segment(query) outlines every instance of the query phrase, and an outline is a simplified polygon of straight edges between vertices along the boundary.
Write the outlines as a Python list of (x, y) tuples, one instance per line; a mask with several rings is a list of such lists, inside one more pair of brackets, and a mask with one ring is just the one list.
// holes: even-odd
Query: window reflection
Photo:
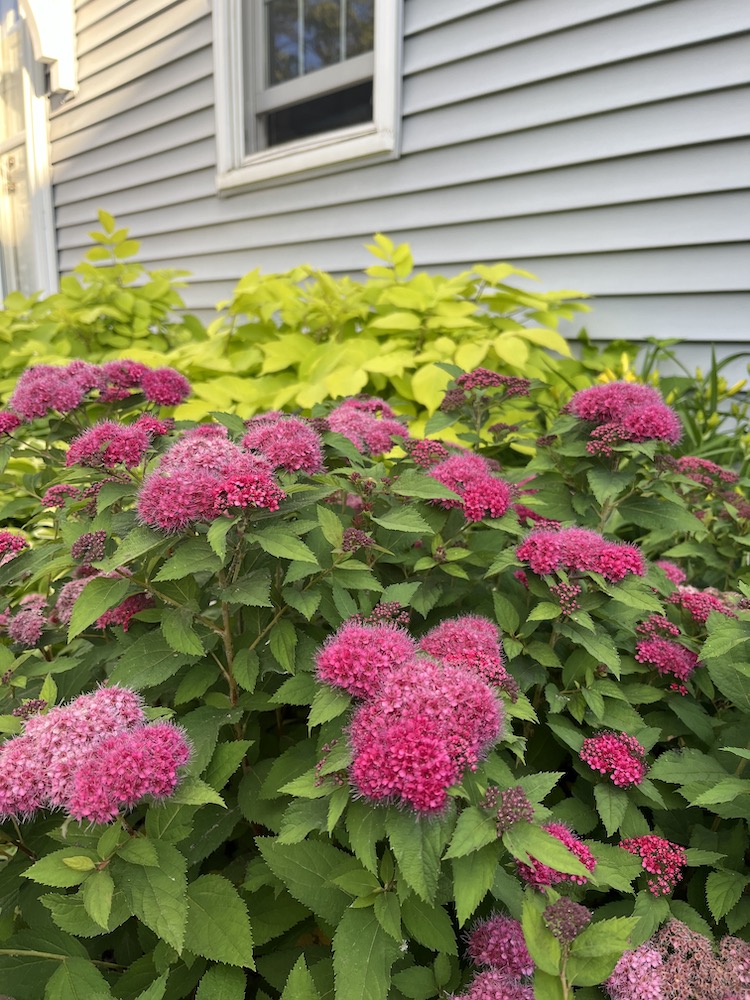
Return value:
[(267, 81), (270, 86), (331, 66), (373, 49), (373, 0), (266, 0)]

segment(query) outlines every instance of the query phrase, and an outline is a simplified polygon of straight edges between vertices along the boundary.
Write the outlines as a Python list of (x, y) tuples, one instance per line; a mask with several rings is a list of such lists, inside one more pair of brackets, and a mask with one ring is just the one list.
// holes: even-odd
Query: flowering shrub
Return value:
[[(0, 533), (0, 940), (0, 987), (15, 1000), (324, 1000), (447, 1000), (629, 1000), (653, 998), (748, 1000), (750, 916), (745, 863), (750, 782), (744, 777), (750, 697), (746, 479), (673, 452), (680, 421), (656, 392), (617, 382), (578, 391), (555, 416), (547, 387), (527, 378), (447, 367), (447, 404), (437, 410), (430, 434), (453, 428), (457, 442), (427, 438), (382, 399), (359, 397), (315, 408), (312, 416), (216, 414), (209, 424), (174, 423), (170, 410), (190, 391), (180, 373), (125, 361), (28, 370), (0, 416), (5, 451), (24, 469), (23, 496), (8, 503)], [(503, 417), (520, 402), (547, 430), (522, 466)]]

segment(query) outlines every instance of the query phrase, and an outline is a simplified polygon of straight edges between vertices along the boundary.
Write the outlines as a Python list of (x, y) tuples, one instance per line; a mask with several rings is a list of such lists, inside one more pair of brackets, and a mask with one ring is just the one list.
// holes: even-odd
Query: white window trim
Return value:
[(373, 121), (313, 136), (248, 154), (245, 148), (246, 118), (250, 112), (246, 96), (247, 54), (244, 50), (242, 0), (214, 0), (213, 29), (217, 156), (216, 186), (220, 194), (231, 194), (250, 187), (274, 181), (294, 180), (300, 174), (328, 172), (361, 162), (396, 158), (399, 153), (401, 72), (402, 0), (375, 0), (373, 71)]

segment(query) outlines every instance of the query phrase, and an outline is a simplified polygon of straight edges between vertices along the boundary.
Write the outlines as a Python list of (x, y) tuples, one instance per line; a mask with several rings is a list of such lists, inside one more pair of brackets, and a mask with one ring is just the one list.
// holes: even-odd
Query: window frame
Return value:
[[(258, 24), (262, 0), (214, 0), (213, 33), (216, 98), (217, 188), (219, 194), (229, 194), (252, 187), (297, 179), (297, 175), (326, 173), (371, 162), (396, 158), (399, 154), (402, 28), (403, 0), (374, 0), (374, 39), (373, 52), (269, 88), (259, 86), (258, 66), (266, 64), (263, 58), (252, 59), (252, 53), (264, 40)], [(279, 101), (304, 90), (303, 82), (317, 76), (340, 79), (346, 62), (357, 63), (356, 71), (360, 72), (372, 58), (373, 98), (373, 120), (255, 151), (246, 147), (247, 122), (272, 109), (268, 96), (269, 91), (278, 91)], [(250, 2), (254, 8), (243, 17), (243, 8)], [(316, 89), (309, 97), (319, 96)]]

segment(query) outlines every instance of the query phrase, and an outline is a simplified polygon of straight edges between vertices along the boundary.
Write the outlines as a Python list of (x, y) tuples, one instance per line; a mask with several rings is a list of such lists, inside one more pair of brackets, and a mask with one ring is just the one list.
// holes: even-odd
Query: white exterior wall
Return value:
[(315, 178), (286, 181), (221, 199), (216, 196), (210, 0), (77, 0), (79, 93), (51, 117), (53, 173), (60, 270), (67, 271), (80, 259), (101, 206), (142, 240), (142, 259), (148, 267), (188, 268), (193, 274), (184, 298), (193, 310), (211, 310), (242, 274), (256, 266), (275, 272), (304, 262), (335, 272), (355, 271), (371, 263), (363, 245), (377, 229), (412, 245), (417, 266), (451, 272), (480, 261), (511, 260), (539, 274), (543, 288), (579, 288), (597, 296), (586, 327), (597, 338), (679, 337), (697, 344), (747, 341), (750, 262), (750, 4), (741, 0), (405, 0), (402, 153), (400, 159)]

